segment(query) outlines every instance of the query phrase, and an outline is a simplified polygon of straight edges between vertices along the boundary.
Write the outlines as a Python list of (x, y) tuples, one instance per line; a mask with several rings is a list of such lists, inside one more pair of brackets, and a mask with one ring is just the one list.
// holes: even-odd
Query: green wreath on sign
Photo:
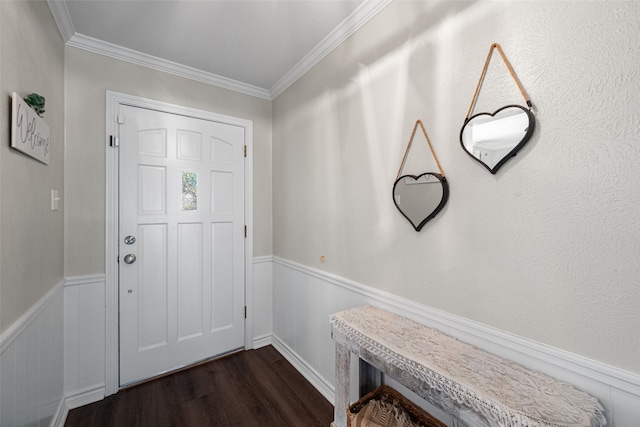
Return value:
[(40, 95), (35, 93), (31, 93), (24, 98), (25, 103), (27, 103), (41, 118), (45, 110), (45, 98)]

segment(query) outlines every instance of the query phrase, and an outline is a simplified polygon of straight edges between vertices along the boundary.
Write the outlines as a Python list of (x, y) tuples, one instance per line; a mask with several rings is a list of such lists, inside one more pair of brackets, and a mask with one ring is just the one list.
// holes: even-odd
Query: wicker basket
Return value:
[[(347, 427), (409, 426), (424, 427), (445, 427), (447, 426), (424, 410), (420, 408), (397, 391), (387, 385), (382, 385), (361, 398), (347, 409)], [(380, 411), (368, 410), (367, 405), (374, 403), (370, 401), (382, 401), (393, 405), (393, 410), (406, 414), (401, 417), (410, 421), (408, 422), (400, 422), (396, 420), (389, 420), (383, 419), (385, 414), (381, 417)]]

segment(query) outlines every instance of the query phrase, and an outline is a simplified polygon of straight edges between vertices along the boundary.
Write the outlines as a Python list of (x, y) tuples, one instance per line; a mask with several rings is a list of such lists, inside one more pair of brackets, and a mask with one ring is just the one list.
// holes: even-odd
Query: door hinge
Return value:
[(112, 147), (119, 147), (119, 138), (112, 135), (110, 135), (109, 142), (109, 146)]
[(244, 236), (246, 239), (247, 235), (247, 227), (245, 224), (244, 229)]
[(244, 149), (244, 156), (246, 159), (247, 155), (247, 147), (245, 144)]
[(244, 306), (244, 317), (246, 320), (247, 316), (247, 306)]

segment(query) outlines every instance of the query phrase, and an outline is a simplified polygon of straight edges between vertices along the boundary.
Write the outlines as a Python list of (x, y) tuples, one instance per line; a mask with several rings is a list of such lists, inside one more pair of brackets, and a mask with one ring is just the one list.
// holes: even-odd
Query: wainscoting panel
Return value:
[[(107, 347), (106, 330), (106, 276), (101, 274), (66, 278), (64, 285), (64, 378), (65, 408), (71, 409), (101, 400), (106, 396), (105, 376)], [(252, 340), (254, 348), (271, 344), (272, 330), (272, 257), (254, 258), (254, 305), (251, 317), (254, 323)]]
[[(254, 347), (272, 344), (332, 403), (334, 396), (334, 343), (331, 338), (328, 318), (333, 313), (363, 304), (373, 304), (405, 316), (498, 355), (566, 381), (597, 397), (605, 408), (609, 426), (635, 426), (640, 418), (640, 376), (490, 328), (336, 276), (279, 258), (261, 257), (254, 259)], [(39, 426), (63, 426), (68, 409), (103, 399), (105, 392), (105, 275), (92, 275), (68, 279), (58, 284), (27, 313), (0, 337), (0, 425), (9, 427), (26, 425)]]
[(253, 264), (253, 308), (248, 308), (253, 310), (253, 335), (252, 339), (254, 348), (258, 348), (271, 344), (272, 326), (272, 276), (273, 272), (271, 255), (262, 257), (254, 257)]
[(105, 395), (105, 357), (106, 353), (105, 304), (105, 275), (101, 274), (67, 278), (65, 283), (64, 300), (64, 346), (65, 350), (64, 363), (64, 386), (66, 405), (69, 410), (74, 408), (103, 399)]
[(364, 304), (373, 304), (406, 317), (502, 357), (570, 383), (599, 399), (604, 407), (608, 426), (629, 427), (637, 426), (640, 419), (640, 375), (621, 370), (562, 350), (527, 340), (451, 314), (434, 309), (394, 295), (274, 256), (273, 261), (273, 344), (329, 400), (333, 402), (334, 386), (334, 343), (330, 335), (329, 316), (336, 312)]
[(63, 312), (64, 308), (63, 297), (63, 282), (60, 282), (0, 337), (0, 425), (4, 427), (25, 426), (37, 426), (42, 427), (56, 424), (57, 419), (64, 418), (63, 391)]

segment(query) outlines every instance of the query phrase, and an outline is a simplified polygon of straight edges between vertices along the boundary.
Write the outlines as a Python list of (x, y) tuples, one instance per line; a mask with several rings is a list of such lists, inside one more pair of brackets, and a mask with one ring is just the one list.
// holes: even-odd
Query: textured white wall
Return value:
[[(640, 61), (636, 51), (640, 41), (640, 2), (423, 2), (405, 1), (393, 3), (275, 100), (273, 106), (274, 255), (307, 265), (518, 335), (636, 373), (640, 372), (640, 289), (637, 285), (640, 275), (640, 145)], [(534, 104), (538, 125), (532, 140), (494, 176), (470, 159), (461, 149), (457, 138), (491, 43), (500, 43)], [(416, 234), (392, 203), (391, 190), (413, 123), (422, 118), (451, 187), (450, 200), (443, 211)], [(491, 64), (475, 112), (490, 111), (510, 103), (524, 103), (497, 54)], [(416, 139), (406, 173), (437, 170), (423, 139)]]

